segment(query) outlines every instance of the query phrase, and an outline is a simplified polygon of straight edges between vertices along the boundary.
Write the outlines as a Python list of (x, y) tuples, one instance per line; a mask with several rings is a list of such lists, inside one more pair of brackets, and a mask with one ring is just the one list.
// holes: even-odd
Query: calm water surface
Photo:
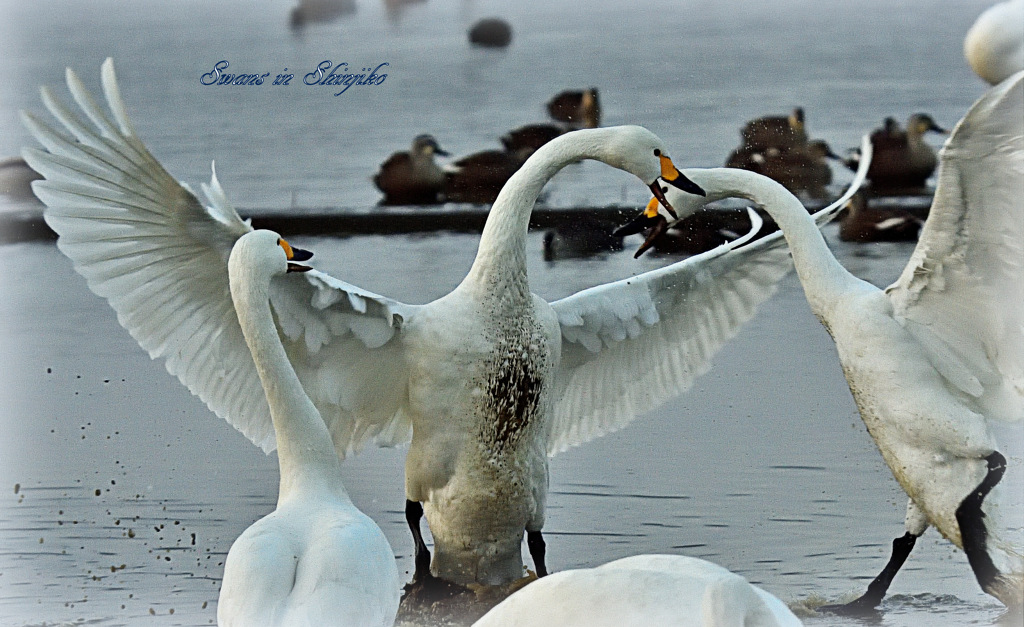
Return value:
[[(37, 84), (59, 85), (69, 64), (93, 87), (103, 58), (114, 55), (130, 113), (142, 138), (177, 177), (197, 185), (214, 157), (228, 193), (240, 207), (326, 206), (364, 210), (378, 200), (369, 178), (381, 160), (427, 130), (455, 155), (498, 146), (497, 137), (516, 125), (543, 120), (543, 103), (561, 88), (599, 86), (608, 124), (641, 122), (667, 139), (681, 165), (718, 165), (735, 145), (739, 124), (756, 115), (805, 106), (811, 132), (842, 150), (883, 118), (924, 110), (951, 126), (984, 88), (960, 56), (961, 37), (986, 2), (767, 2), (645, 2), (634, 5), (524, 2), (510, 18), (517, 38), (506, 52), (471, 50), (464, 43), (464, 27), (479, 16), (505, 13), (498, 2), (428, 1), (389, 19), (379, 3), (362, 0), (353, 15), (294, 34), (287, 26), (290, 3), (128, 3), (96, 2), (1, 3), (7, 16), (0, 73), (0, 156), (13, 155), (31, 141), (16, 119), (19, 107), (39, 111)], [(201, 625), (214, 623), (223, 558), (236, 535), (274, 507), (277, 467), (145, 355), (51, 244), (17, 244), (0, 248), (0, 364), (0, 624)], [(887, 560), (891, 538), (901, 535), (905, 499), (862, 426), (827, 335), (811, 314), (792, 275), (689, 393), (611, 435), (554, 458), (547, 527), (550, 567), (572, 569), (642, 552), (674, 552), (716, 560), (792, 603), (859, 592)], [(317, 253), (318, 266), (353, 283), (408, 302), (424, 303), (454, 288), (471, 264), (476, 236), (443, 234), (419, 236), (298, 239)], [(1000, 618), (1000, 605), (979, 591), (963, 555), (932, 531), (926, 534), (891, 590), (882, 626), (991, 625)], [(413, 548), (403, 519), (403, 449), (372, 449), (346, 462), (347, 484), (357, 504), (382, 525), (407, 573)], [(323, 60), (392, 64), (386, 83), (337, 97), (313, 87), (212, 88), (200, 85), (199, 76), (223, 58), (242, 71), (307, 73)], [(549, 299), (658, 266), (666, 260), (633, 260), (629, 251), (599, 259), (544, 263), (538, 233), (529, 240), (533, 289)], [(561, 206), (643, 202), (645, 190), (629, 177), (594, 163), (562, 172), (549, 187), (547, 202)], [(894, 279), (911, 253), (910, 245), (834, 245), (843, 262), (859, 276), (883, 286)], [(1018, 426), (999, 428), (1012, 467), (1005, 481), (1006, 517), (1018, 542), (1024, 534), (1023, 430)], [(810, 617), (810, 625), (852, 624)]]

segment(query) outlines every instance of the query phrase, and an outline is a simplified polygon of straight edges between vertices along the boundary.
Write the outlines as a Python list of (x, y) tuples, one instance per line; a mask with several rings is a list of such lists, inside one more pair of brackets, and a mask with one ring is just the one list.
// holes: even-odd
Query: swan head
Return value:
[(678, 214), (666, 197), (659, 179), (671, 186), (690, 195), (705, 196), (705, 191), (681, 173), (672, 161), (662, 140), (649, 130), (639, 126), (620, 126), (602, 130), (610, 134), (602, 147), (602, 161), (612, 166), (634, 174), (648, 185), (654, 196), (674, 218)]
[(254, 230), (240, 237), (233, 246), (230, 254), (229, 265), (230, 270), (243, 267), (247, 268), (249, 272), (269, 277), (292, 272), (305, 272), (312, 268), (295, 262), (309, 260), (313, 255), (312, 253), (292, 246), (277, 233), (267, 230)]

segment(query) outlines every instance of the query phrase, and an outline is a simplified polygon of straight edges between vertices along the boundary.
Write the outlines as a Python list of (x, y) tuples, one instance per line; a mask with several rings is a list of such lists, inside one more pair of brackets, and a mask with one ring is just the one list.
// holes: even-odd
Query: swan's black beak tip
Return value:
[(635, 253), (634, 258), (638, 258), (655, 245), (656, 241), (668, 230), (668, 222), (666, 218), (660, 214), (652, 218), (647, 218), (648, 222), (651, 227), (648, 234), (643, 243)]
[(678, 176), (670, 180), (669, 179), (665, 179), (668, 183), (681, 190), (688, 193), (704, 197), (707, 196), (706, 192), (698, 185), (681, 173), (678, 173)]
[(647, 217), (643, 212), (640, 215), (623, 225), (618, 227), (613, 231), (612, 235), (616, 237), (623, 237), (635, 234), (640, 233), (653, 226), (655, 219)]
[(295, 261), (307, 261), (313, 257), (313, 253), (309, 251), (303, 249), (292, 247), (292, 255), (291, 259)]
[(678, 215), (667, 199), (664, 192), (657, 179), (653, 182), (649, 186), (654, 196), (660, 203), (670, 214), (674, 219), (678, 219)]
[(295, 263), (289, 262), (287, 265), (287, 273), (302, 272), (307, 272), (313, 269), (311, 267)]

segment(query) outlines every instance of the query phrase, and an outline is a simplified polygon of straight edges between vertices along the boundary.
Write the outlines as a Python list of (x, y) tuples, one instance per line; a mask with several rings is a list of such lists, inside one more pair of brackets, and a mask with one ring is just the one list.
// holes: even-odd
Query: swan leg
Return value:
[(981, 508), (984, 500), (988, 494), (1001, 480), (1006, 469), (1006, 458), (997, 451), (995, 451), (985, 458), (988, 463), (988, 472), (986, 476), (974, 491), (962, 501), (956, 512), (956, 517), (960, 530), (963, 547), (971, 567), (979, 584), (986, 593), (993, 594), (997, 591), (1000, 573), (987, 551), (987, 540), (988, 534), (985, 524), (985, 515)]
[(821, 612), (854, 616), (874, 613), (885, 595), (894, 578), (905, 562), (916, 543), (916, 539), (922, 535), (928, 526), (927, 518), (912, 500), (908, 499), (907, 511), (905, 521), (906, 534), (893, 540), (893, 547), (890, 559), (879, 575), (870, 583), (864, 595), (846, 604), (826, 605), (817, 609)]
[(420, 522), (423, 515), (423, 509), (421, 503), (407, 499), (405, 510), (405, 516), (414, 540), (415, 546), (415, 570), (414, 579), (419, 580), (430, 575), (430, 570), (431, 554), (424, 541), (420, 525)]
[(536, 573), (539, 578), (548, 575), (545, 562), (546, 544), (540, 530), (534, 531), (527, 530), (527, 544), (536, 569)]

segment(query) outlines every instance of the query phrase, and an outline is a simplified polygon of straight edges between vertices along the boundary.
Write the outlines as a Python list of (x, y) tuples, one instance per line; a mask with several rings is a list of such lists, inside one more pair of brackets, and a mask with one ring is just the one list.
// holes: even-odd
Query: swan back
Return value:
[(292, 270), (308, 270), (289, 261), (308, 258), (271, 231), (259, 230), (242, 235), (232, 248), (228, 263), (229, 285), (238, 320), (264, 389), (276, 435), (281, 478), (278, 505), (274, 512), (253, 524), (236, 540), (228, 554), (218, 608), (218, 622), (225, 626), (278, 625), (391, 625), (397, 612), (400, 586), (393, 552), (379, 527), (352, 504), (343, 486), (339, 461), (324, 421), (304, 390), (288, 358), (275, 325), (269, 302), (271, 280)]
[(473, 627), (520, 627), (550, 625), (565, 627), (648, 627), (652, 625), (678, 625), (682, 627), (794, 627), (802, 624), (780, 600), (750, 584), (743, 578), (715, 564), (694, 558), (672, 555), (638, 555), (611, 562), (595, 568), (563, 571), (535, 581), (506, 599), (478, 621)]

